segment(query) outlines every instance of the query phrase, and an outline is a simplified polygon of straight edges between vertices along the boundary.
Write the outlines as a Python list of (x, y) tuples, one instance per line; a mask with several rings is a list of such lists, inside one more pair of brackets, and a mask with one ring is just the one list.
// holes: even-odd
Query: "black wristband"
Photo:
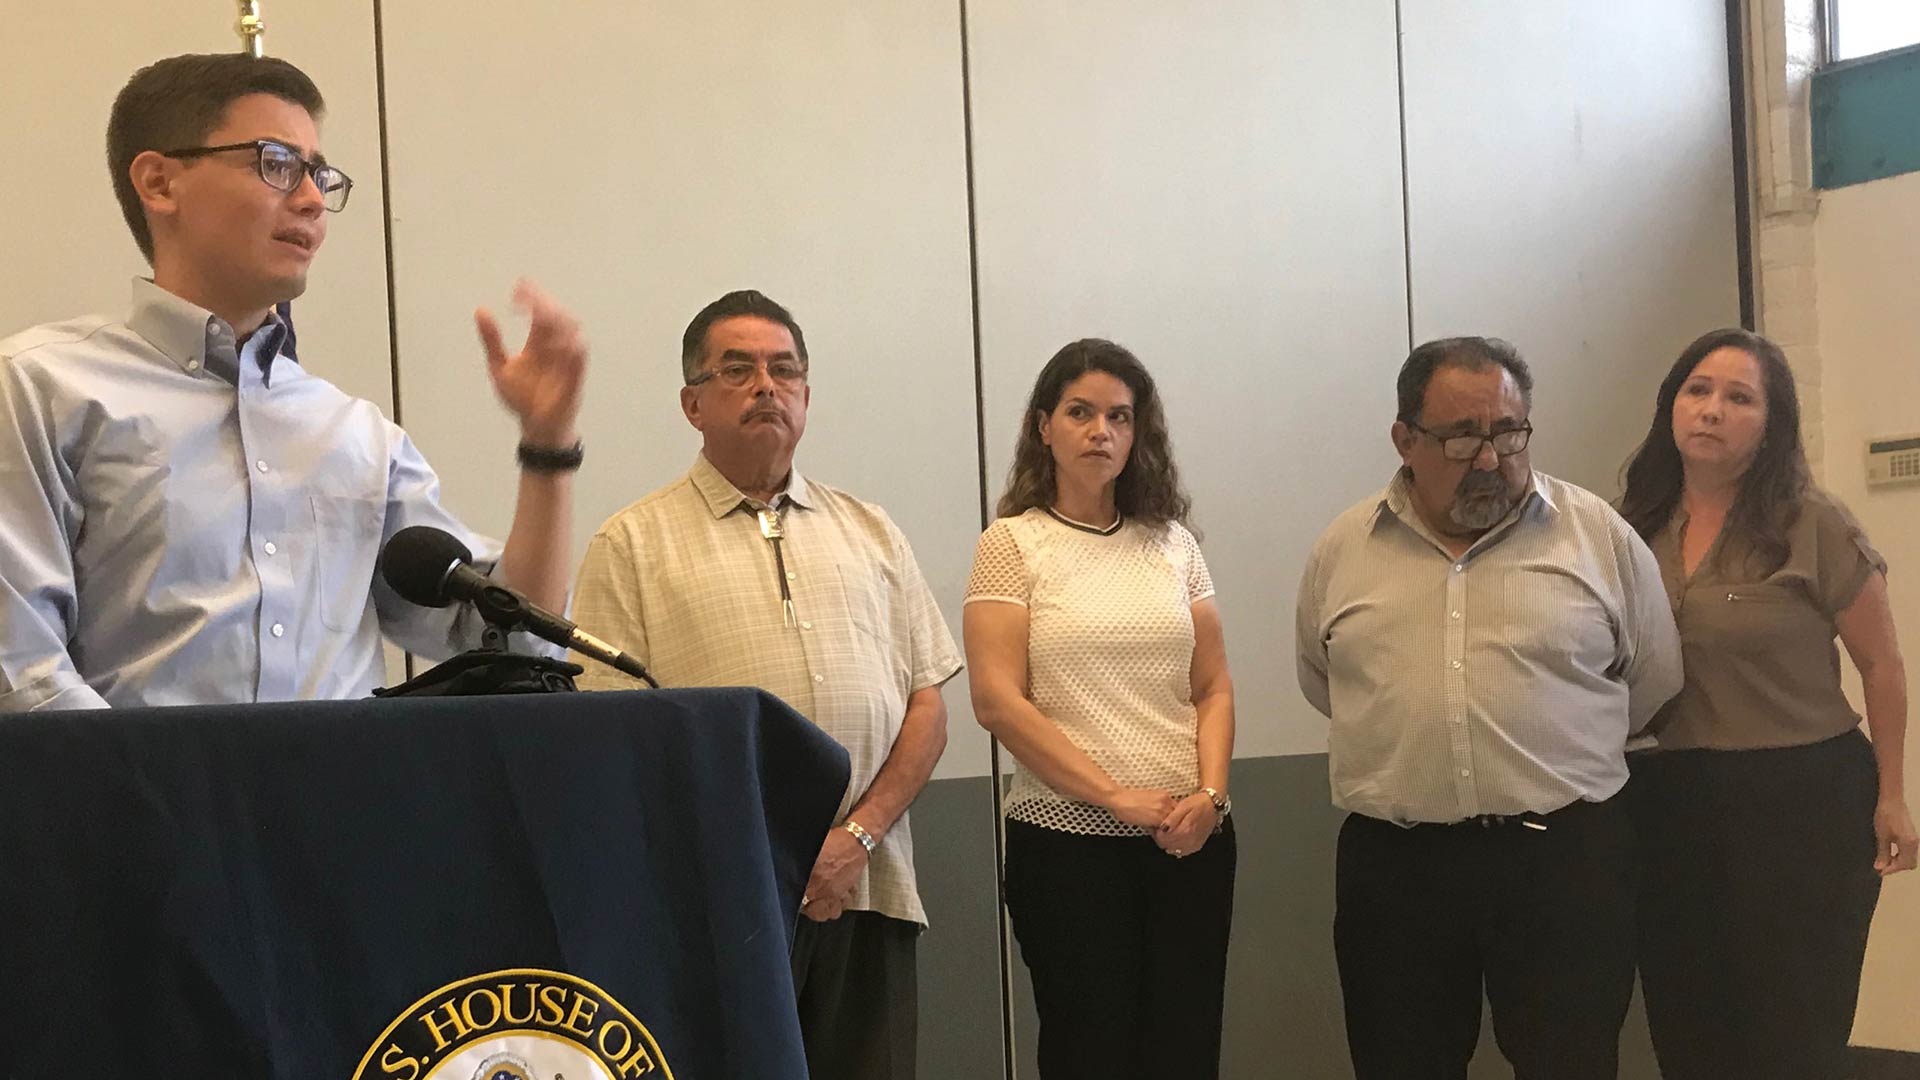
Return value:
[(578, 441), (570, 448), (558, 449), (531, 446), (523, 442), (518, 445), (516, 453), (518, 463), (523, 470), (545, 473), (558, 473), (575, 471), (581, 466), (584, 456), (582, 442)]

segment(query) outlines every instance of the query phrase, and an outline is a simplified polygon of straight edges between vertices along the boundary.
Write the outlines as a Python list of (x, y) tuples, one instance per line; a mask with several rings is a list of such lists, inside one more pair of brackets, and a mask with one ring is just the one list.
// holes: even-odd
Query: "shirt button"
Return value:
[(803, 630), (812, 630), (812, 622), (804, 621), (800, 624)]
[(274, 637), (279, 638), (284, 636), (285, 630), (284, 625), (280, 623), (274, 623), (271, 628), (271, 632)]
[(264, 552), (270, 556), (277, 554), (277, 545), (271, 541), (267, 541), (263, 546)]
[(1461, 669), (1463, 665), (1461, 660), (1453, 660), (1450, 664), (1451, 668), (1457, 670)]
[(824, 676), (817, 674), (812, 677), (816, 683), (820, 683), (824, 682)]
[(263, 474), (269, 472), (269, 465), (264, 459), (256, 461), (256, 467), (259, 472)]
[(1453, 567), (1453, 572), (1458, 573), (1464, 571), (1464, 564), (1455, 564)]
[(786, 576), (791, 581), (797, 580), (797, 572), (789, 571)]
[(200, 361), (196, 359), (190, 360), (184, 365), (187, 371), (196, 371), (200, 366)]
[(1471, 777), (1471, 770), (1467, 769), (1460, 769), (1460, 777)]
[(1462, 617), (1462, 613), (1457, 610), (1450, 612), (1450, 618), (1457, 620)]

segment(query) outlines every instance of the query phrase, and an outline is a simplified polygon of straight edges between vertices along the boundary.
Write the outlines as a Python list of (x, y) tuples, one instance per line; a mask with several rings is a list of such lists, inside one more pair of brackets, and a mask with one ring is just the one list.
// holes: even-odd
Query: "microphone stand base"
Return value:
[(472, 696), (529, 693), (578, 692), (573, 678), (584, 670), (580, 665), (547, 657), (482, 648), (460, 654), (398, 685), (373, 690), (374, 697)]

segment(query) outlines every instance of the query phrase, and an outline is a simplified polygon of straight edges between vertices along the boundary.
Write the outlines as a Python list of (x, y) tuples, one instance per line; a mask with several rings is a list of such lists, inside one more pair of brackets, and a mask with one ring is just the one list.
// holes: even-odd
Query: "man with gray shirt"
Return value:
[(1501, 1051), (1528, 1080), (1615, 1077), (1619, 1031), (1632, 993), (1636, 856), (1632, 828), (1617, 796), (1627, 779), (1624, 745), (1681, 686), (1677, 634), (1654, 558), (1630, 528), (1600, 497), (1530, 468), (1531, 373), (1510, 344), (1480, 337), (1433, 341), (1414, 350), (1401, 370), (1392, 439), (1404, 465), (1386, 489), (1339, 516), (1315, 546), (1302, 579), (1297, 617), (1299, 677), (1306, 697), (1329, 718), (1333, 801), (1347, 811), (1337, 855), (1335, 938), (1351, 1053), (1358, 1080), (1463, 1076), (1478, 1040), (1483, 983)]

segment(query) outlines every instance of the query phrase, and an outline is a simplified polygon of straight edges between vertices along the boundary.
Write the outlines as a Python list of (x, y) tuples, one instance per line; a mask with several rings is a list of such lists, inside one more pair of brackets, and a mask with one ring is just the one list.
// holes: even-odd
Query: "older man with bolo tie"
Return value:
[[(917, 1013), (916, 944), (926, 918), (916, 886), (908, 808), (926, 784), (946, 742), (946, 713), (940, 687), (960, 669), (960, 655), (904, 536), (881, 508), (801, 474), (793, 459), (806, 426), (811, 391), (806, 337), (787, 309), (755, 290), (723, 295), (696, 314), (682, 336), (680, 404), (703, 446), (686, 475), (613, 515), (593, 537), (580, 570), (574, 611), (581, 622), (602, 629), (667, 687), (751, 685), (771, 691), (847, 748), (852, 768), (837, 827), (828, 831), (807, 884), (791, 960), (809, 1073), (824, 1080), (913, 1080)], [(618, 673), (589, 669), (583, 690), (634, 686)]]
[(1513, 347), (1498, 340), (1465, 336), (1415, 348), (1401, 369), (1392, 441), (1404, 464), (1385, 489), (1340, 515), (1316, 544), (1302, 577), (1297, 614), (1299, 678), (1307, 699), (1329, 718), (1332, 798), (1347, 814), (1337, 846), (1335, 939), (1350, 1050), (1358, 1080), (1463, 1079), (1478, 1039), (1484, 986), (1499, 1047), (1524, 1080), (1598, 1080), (1617, 1076), (1618, 1040), (1634, 978), (1635, 836), (1619, 793), (1627, 780), (1625, 745), (1682, 684), (1677, 634), (1654, 557), (1633, 531), (1600, 497), (1532, 469), (1529, 456), (1532, 374)]

